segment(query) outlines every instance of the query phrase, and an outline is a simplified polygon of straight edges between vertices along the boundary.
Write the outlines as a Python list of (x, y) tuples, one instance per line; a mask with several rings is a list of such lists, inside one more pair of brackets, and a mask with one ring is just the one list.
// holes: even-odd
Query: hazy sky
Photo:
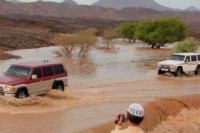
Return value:
[[(200, 8), (200, 0), (154, 0), (157, 2), (161, 4), (162, 5), (167, 6), (173, 8), (179, 8), (184, 9), (190, 6), (194, 6), (198, 8)], [(93, 3), (99, 0), (73, 0), (80, 4), (84, 4), (88, 5)], [(46, 1), (51, 1), (60, 2), (64, 0), (43, 0)], [(26, 2), (33, 1), (37, 1), (35, 0), (21, 0), (20, 1)]]

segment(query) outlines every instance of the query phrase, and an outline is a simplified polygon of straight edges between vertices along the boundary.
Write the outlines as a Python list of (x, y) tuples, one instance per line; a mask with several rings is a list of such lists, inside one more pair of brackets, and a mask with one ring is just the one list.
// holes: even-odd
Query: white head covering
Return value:
[(144, 117), (144, 107), (143, 109), (142, 105), (135, 103), (133, 104), (132, 104), (128, 107), (127, 112), (128, 110), (128, 113), (132, 114), (134, 116), (140, 117)]

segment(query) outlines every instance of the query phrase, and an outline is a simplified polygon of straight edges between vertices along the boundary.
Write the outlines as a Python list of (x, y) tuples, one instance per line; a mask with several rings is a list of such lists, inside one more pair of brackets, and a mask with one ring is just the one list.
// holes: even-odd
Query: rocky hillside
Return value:
[(162, 6), (153, 0), (100, 0), (93, 4), (93, 5), (97, 6), (110, 8), (121, 9), (127, 7), (135, 7), (148, 8), (157, 10), (162, 11), (166, 10), (170, 10), (172, 9)]
[(93, 19), (76, 19), (52, 17), (36, 16), (14, 15), (9, 16), (11, 17), (0, 16), (0, 50), (12, 50), (16, 49), (35, 48), (49, 46), (55, 45), (51, 42), (51, 40), (55, 34), (71, 33), (74, 32), (88, 28), (97, 28), (100, 30), (102, 29), (113, 28), (120, 23), (121, 23), (121, 21), (117, 21)]

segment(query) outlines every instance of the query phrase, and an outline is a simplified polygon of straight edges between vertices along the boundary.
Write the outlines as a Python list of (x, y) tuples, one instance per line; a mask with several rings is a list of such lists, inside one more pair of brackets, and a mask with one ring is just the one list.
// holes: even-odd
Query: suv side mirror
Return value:
[(38, 78), (37, 75), (32, 75), (31, 78), (33, 80)]

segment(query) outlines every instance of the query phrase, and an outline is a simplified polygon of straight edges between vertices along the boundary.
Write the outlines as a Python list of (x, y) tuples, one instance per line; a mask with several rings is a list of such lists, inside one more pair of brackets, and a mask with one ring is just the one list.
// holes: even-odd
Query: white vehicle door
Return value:
[(185, 72), (189, 72), (191, 68), (191, 57), (190, 56), (186, 56), (185, 61), (186, 62), (182, 65), (184, 73)]
[(190, 71), (194, 72), (196, 69), (198, 64), (197, 55), (192, 55), (191, 58), (191, 64)]

